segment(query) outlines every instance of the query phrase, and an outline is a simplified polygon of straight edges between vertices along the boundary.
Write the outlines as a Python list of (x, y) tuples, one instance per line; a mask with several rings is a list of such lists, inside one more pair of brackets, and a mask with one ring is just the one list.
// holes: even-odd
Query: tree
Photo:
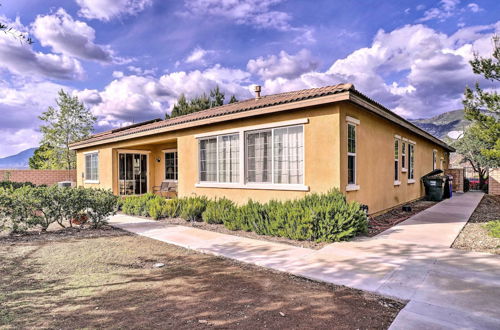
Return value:
[[(55, 169), (59, 168), (59, 162), (55, 154), (54, 149), (47, 144), (41, 144), (34, 152), (33, 156), (29, 158), (29, 167), (32, 169)], [(58, 162), (54, 162), (55, 159)]]
[(476, 123), (468, 127), (465, 131), (462, 137), (457, 140), (453, 145), (456, 149), (457, 153), (462, 156), (461, 162), (468, 162), (479, 176), (480, 182), (480, 188), (483, 189), (488, 175), (487, 168), (495, 165), (495, 161), (491, 159), (482, 153), (482, 150), (493, 148), (493, 144), (489, 141), (482, 138), (482, 127)]
[[(170, 115), (166, 114), (165, 119), (172, 118), (207, 109), (214, 107), (220, 106), (224, 104), (225, 95), (220, 89), (218, 85), (213, 89), (211, 89), (208, 96), (204, 93), (188, 101), (185, 95), (181, 94), (178, 99), (176, 104), (174, 106)], [(235, 99), (234, 94), (231, 99), (233, 102), (237, 102), (236, 97)]]
[(76, 168), (76, 159), (75, 152), (70, 149), (70, 144), (77, 141), (87, 138), (91, 135), (96, 118), (92, 115), (91, 111), (80, 102), (77, 96), (72, 97), (62, 89), (58, 92), (59, 97), (56, 101), (57, 107), (49, 107), (39, 118), (46, 123), (39, 128), (43, 134), (42, 141), (42, 145), (46, 145), (46, 149), (51, 151), (46, 154), (48, 166), (52, 166), (61, 169), (72, 169)]
[[(485, 91), (479, 87), (479, 83), (476, 83), (474, 90), (466, 86), (465, 97), (463, 101), (466, 118), (472, 121), (475, 126), (474, 131), (475, 138), (482, 140), (480, 153), (492, 166), (496, 167), (500, 166), (500, 96), (494, 89), (490, 92)], [(491, 58), (485, 58), (481, 57), (477, 54), (474, 55), (474, 59), (470, 62), (474, 73), (481, 75), (486, 79), (495, 82), (500, 81), (500, 36), (493, 36), (493, 53)]]
[(236, 98), (234, 94), (233, 94), (230, 99), (229, 102), (229, 104), (239, 102), (237, 98)]

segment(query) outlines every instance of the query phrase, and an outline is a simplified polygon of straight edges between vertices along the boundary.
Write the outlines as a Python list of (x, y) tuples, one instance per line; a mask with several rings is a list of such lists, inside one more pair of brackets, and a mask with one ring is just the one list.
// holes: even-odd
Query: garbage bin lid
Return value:
[(443, 173), (443, 170), (439, 169), (436, 169), (426, 174), (421, 178), (423, 178), (431, 176), (433, 176)]

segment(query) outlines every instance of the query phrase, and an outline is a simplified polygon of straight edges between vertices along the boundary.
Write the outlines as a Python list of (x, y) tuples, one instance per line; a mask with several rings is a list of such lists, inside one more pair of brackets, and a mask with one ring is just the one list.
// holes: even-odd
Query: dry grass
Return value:
[[(295, 328), (380, 329), (387, 328), (402, 307), (402, 303), (348, 288), (318, 283), (248, 265), (233, 262), (229, 260), (201, 254), (146, 238), (126, 234), (116, 230), (93, 235), (70, 237), (48, 233), (43, 239), (0, 239), (0, 328), (51, 328), (64, 329), (87, 328), (173, 328), (177, 329), (208, 328), (239, 328), (254, 329), (270, 328), (291, 329)], [(165, 268), (153, 268), (156, 262), (165, 263)]]

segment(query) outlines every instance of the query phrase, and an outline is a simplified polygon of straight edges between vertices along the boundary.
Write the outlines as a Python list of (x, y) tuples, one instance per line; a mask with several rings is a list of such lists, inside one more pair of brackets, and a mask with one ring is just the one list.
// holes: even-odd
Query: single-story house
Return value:
[(107, 131), (75, 143), (70, 147), (77, 152), (77, 186), (107, 188), (120, 195), (134, 195), (149, 192), (164, 182), (174, 182), (179, 197), (197, 195), (212, 197), (226, 197), (240, 204), (250, 199), (266, 202), (272, 199), (294, 199), (310, 193), (321, 193), (337, 187), (347, 198), (368, 205), (370, 215), (419, 198), (425, 193), (419, 178), (436, 168), (447, 169), (450, 154), (454, 149), (356, 90), (351, 83), (262, 96), (258, 85), (255, 98), (165, 120), (155, 120)]

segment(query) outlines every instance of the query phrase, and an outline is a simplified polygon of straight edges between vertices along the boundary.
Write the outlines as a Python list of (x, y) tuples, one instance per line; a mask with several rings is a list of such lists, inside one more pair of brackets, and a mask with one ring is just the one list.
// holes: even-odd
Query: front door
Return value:
[(119, 189), (120, 195), (137, 195), (147, 193), (148, 188), (147, 179), (147, 155), (143, 154), (129, 153), (119, 153)]

